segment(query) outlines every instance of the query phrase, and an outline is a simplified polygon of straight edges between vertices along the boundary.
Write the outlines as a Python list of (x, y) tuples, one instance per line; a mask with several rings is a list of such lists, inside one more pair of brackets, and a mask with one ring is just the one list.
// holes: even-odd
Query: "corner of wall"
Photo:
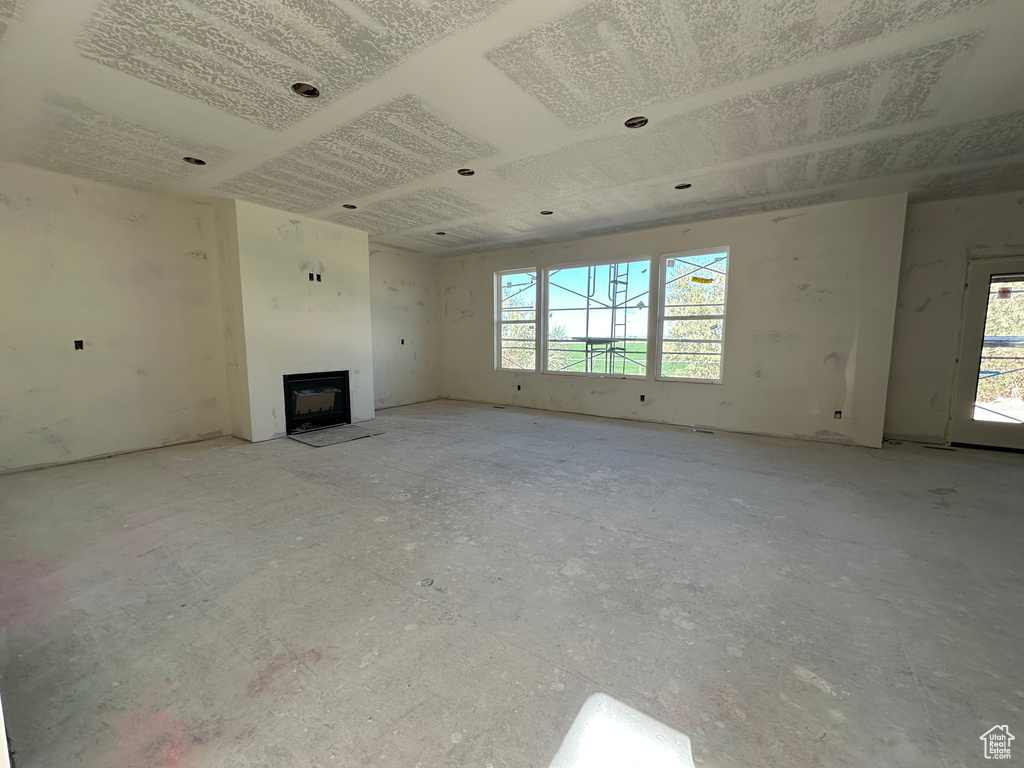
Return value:
[(224, 345), (225, 375), (228, 404), (228, 422), (226, 431), (235, 436), (251, 441), (253, 433), (251, 417), (243, 301), (241, 281), (237, 216), (237, 203), (232, 200), (217, 200), (214, 205), (218, 231), (218, 261)]

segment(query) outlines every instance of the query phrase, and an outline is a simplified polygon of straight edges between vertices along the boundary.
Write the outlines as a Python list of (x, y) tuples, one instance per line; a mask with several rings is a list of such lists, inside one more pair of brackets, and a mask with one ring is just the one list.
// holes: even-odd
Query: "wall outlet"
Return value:
[(640, 401), (641, 403), (645, 402), (645, 395), (641, 394), (640, 397)]
[(842, 410), (838, 410), (834, 412), (834, 419), (838, 419), (837, 420), (842, 418)]
[(401, 345), (405, 345), (405, 340), (403, 339), (405, 338), (401, 339)]
[(322, 275), (319, 273), (317, 273), (315, 277), (316, 282), (322, 282)]
[(309, 274), (308, 272), (308, 278), (310, 282), (314, 281), (314, 273), (310, 272)]
[(521, 391), (521, 385), (518, 385), (517, 383), (517, 391)]
[(84, 350), (84, 341), (82, 340), (74, 340), (74, 350)]

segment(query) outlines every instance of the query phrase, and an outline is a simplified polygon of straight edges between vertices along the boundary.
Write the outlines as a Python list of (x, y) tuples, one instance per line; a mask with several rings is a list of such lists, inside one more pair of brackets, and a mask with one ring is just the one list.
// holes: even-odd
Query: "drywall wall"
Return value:
[[(444, 264), (444, 390), (447, 397), (592, 414), (876, 446), (881, 442), (906, 200), (903, 194), (741, 217), (446, 260)], [(719, 384), (666, 382), (494, 370), (494, 271), (709, 248), (731, 247), (723, 382)], [(844, 412), (841, 421), (833, 418), (836, 410)]]
[(433, 257), (381, 246), (373, 246), (370, 251), (370, 295), (373, 336), (374, 404), (379, 409), (440, 398), (442, 391), (441, 354), (441, 281), (440, 261)]
[[(318, 371), (349, 370), (353, 421), (364, 421), (373, 418), (373, 377), (367, 233), (353, 229), (238, 201), (235, 205), (246, 367), (251, 418), (251, 439), (257, 442), (286, 434), (282, 375)], [(322, 282), (309, 282), (308, 273), (320, 274)]]
[[(224, 364), (214, 211), (207, 203), (157, 194), (149, 194), (4, 163), (0, 167), (0, 451), (0, 470), (42, 465), (180, 442), (221, 433), (226, 423)], [(84, 349), (76, 352), (73, 341), (83, 339)]]
[(212, 200), (217, 230), (217, 254), (220, 277), (222, 315), (227, 403), (228, 431), (237, 437), (252, 440), (252, 430), (245, 345), (245, 334), (238, 243), (236, 205), (234, 201)]
[(967, 263), (971, 259), (1024, 255), (1024, 191), (1012, 193), (909, 205), (899, 286), (885, 428), (888, 437), (926, 442), (945, 443), (949, 437), (948, 424), (958, 354)]

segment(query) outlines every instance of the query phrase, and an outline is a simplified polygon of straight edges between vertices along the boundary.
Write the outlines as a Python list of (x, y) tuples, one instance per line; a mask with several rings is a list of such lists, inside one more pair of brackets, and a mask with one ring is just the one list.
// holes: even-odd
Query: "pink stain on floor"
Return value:
[(0, 561), (0, 629), (15, 625), (45, 613), (53, 598), (65, 591), (65, 587), (50, 566), (41, 558), (21, 558)]
[(129, 768), (197, 768), (188, 758), (188, 751), (206, 741), (203, 737), (189, 731), (184, 724), (173, 715), (171, 706), (157, 709), (167, 687), (162, 685), (153, 689), (122, 718), (118, 726), (118, 742), (111, 755), (101, 763), (104, 767)]

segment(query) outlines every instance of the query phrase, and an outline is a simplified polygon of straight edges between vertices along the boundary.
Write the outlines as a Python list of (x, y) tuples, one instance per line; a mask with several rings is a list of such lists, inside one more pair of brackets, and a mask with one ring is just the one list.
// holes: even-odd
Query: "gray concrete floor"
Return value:
[(1022, 567), (1024, 456), (977, 451), (942, 452), (906, 445), (868, 450), (460, 403), (438, 402), (384, 411), (376, 419), (385, 436), (315, 449), (287, 439), (252, 445), (230, 438), (0, 477), (0, 682), (18, 767), (152, 768), (350, 766), (545, 767), (588, 694), (603, 690), (692, 737), (697, 765), (718, 767), (971, 766), (983, 764), (980, 735), (997, 723), (1024, 731)]

